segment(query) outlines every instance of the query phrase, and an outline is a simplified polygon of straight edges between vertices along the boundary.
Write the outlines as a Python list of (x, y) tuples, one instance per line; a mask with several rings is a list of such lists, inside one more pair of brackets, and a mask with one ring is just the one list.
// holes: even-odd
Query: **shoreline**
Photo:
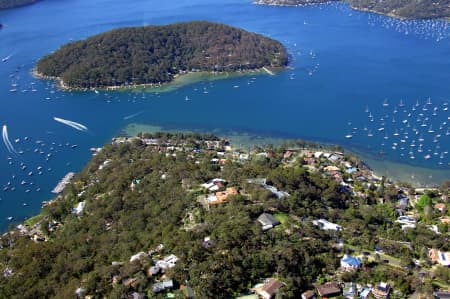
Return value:
[(444, 17), (409, 17), (401, 16), (391, 12), (383, 13), (384, 12), (374, 10), (369, 8), (357, 7), (351, 4), (346, 1), (341, 0), (337, 1), (326, 1), (309, 3), (297, 4), (288, 4), (266, 3), (262, 3), (257, 0), (251, 2), (255, 5), (267, 6), (290, 7), (305, 7), (309, 6), (327, 4), (335, 2), (342, 2), (348, 5), (352, 9), (356, 11), (372, 13), (398, 19), (403, 21), (422, 20), (440, 20), (450, 22), (450, 16)]
[[(60, 77), (47, 76), (37, 71), (36, 67), (32, 69), (32, 74), (36, 79), (55, 81), (58, 83), (58, 88), (64, 91), (120, 91), (143, 89), (148, 89), (158, 91), (167, 88), (169, 92), (173, 86), (176, 90), (176, 88), (195, 83), (204, 79), (209, 80), (213, 79), (218, 80), (232, 77), (236, 77), (256, 74), (258, 75), (265, 74), (273, 76), (287, 68), (285, 67), (271, 67), (263, 66), (265, 67), (254, 69), (249, 69), (231, 72), (216, 72), (204, 71), (186, 72), (182, 74), (178, 74), (174, 76), (173, 80), (167, 82), (155, 84), (155, 83), (144, 84), (120, 85), (101, 87), (88, 87), (84, 88), (67, 86)], [(194, 77), (193, 81), (185, 80), (190, 77)]]
[(434, 188), (450, 176), (450, 171), (447, 172), (442, 169), (427, 168), (419, 165), (412, 165), (391, 160), (377, 160), (370, 155), (370, 153), (365, 153), (360, 150), (336, 143), (321, 141), (317, 141), (310, 139), (282, 137), (264, 135), (260, 135), (242, 131), (222, 131), (219, 129), (206, 130), (198, 129), (193, 129), (173, 128), (149, 124), (131, 123), (122, 129), (122, 133), (127, 136), (134, 136), (139, 132), (147, 132), (151, 133), (158, 132), (175, 132), (198, 133), (211, 133), (216, 135), (221, 138), (229, 139), (237, 148), (243, 148), (250, 149), (255, 146), (280, 145), (286, 142), (300, 139), (309, 143), (315, 143), (327, 147), (339, 146), (346, 151), (344, 152), (356, 155), (363, 163), (367, 165), (374, 174), (378, 176), (386, 175), (388, 179), (398, 182), (404, 182), (412, 184), (415, 188)]
[[(295, 138), (286, 138), (270, 136), (263, 136), (242, 132), (233, 131), (221, 132), (218, 130), (212, 130), (211, 133), (222, 139), (229, 140), (234, 146), (234, 148), (242, 150), (250, 150), (256, 147), (267, 147), (271, 145), (278, 147), (291, 141), (302, 140), (306, 143), (304, 149), (320, 151), (338, 151), (348, 155), (354, 155), (361, 163), (363, 168), (367, 171), (374, 177), (381, 178), (383, 175), (389, 181), (396, 185), (404, 183), (409, 183), (414, 188), (434, 189), (438, 187), (440, 183), (426, 184), (421, 184), (417, 185), (410, 181), (401, 180), (396, 177), (395, 172), (402, 172), (408, 175), (412, 173), (404, 170), (407, 169), (426, 169), (424, 168), (416, 167), (390, 161), (378, 161), (382, 164), (387, 164), (398, 165), (397, 168), (388, 167), (395, 170), (390, 173), (377, 170), (369, 156), (338, 144), (312, 141)], [(9, 232), (19, 231), (29, 228), (33, 229), (36, 225), (40, 225), (41, 221), (45, 220), (44, 207), (51, 205), (61, 198), (61, 190), (53, 197), (47, 201), (43, 201), (39, 212), (21, 221), (13, 223), (14, 228), (2, 232)], [(208, 132), (199, 130), (177, 129), (164, 128), (163, 126), (140, 125), (132, 136), (130, 130), (126, 131), (127, 127), (137, 125), (133, 123), (124, 128), (122, 132), (127, 137), (136, 137), (138, 133), (172, 132), (183, 133), (198, 133), (203, 134)], [(70, 171), (60, 182), (64, 181), (64, 185), (69, 183), (68, 176), (72, 179), (78, 174)], [(122, 136), (119, 133), (113, 140)], [(114, 143), (112, 141), (105, 144)]]

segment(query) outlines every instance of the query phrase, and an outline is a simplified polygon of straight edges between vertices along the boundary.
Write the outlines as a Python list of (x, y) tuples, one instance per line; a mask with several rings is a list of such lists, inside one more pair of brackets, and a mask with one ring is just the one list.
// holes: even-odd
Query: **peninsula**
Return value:
[(254, 3), (257, 4), (265, 5), (286, 6), (299, 6), (303, 5), (316, 4), (325, 3), (333, 1), (340, 1), (338, 0), (255, 0)]
[[(353, 8), (359, 10), (368, 11), (405, 19), (425, 19), (448, 18), (450, 17), (450, 2), (447, 0), (443, 1), (427, 0), (414, 1), (404, 0), (387, 0), (383, 1), (375, 0), (343, 0)], [(255, 0), (254, 4), (275, 5), (284, 6), (288, 5), (293, 6), (331, 2), (337, 0)]]
[(383, 1), (373, 0), (346, 0), (352, 8), (360, 10), (368, 11), (406, 19), (425, 19), (448, 18), (450, 17), (450, 1), (446, 0), (442, 1), (428, 0), (413, 1), (405, 0), (400, 1), (396, 0)]
[(446, 292), (449, 286), (450, 263), (448, 198), (450, 181), (444, 182), (439, 189), (425, 190), (392, 183), (388, 179), (375, 176), (356, 156), (341, 152), (338, 147), (326, 147), (297, 140), (278, 147), (258, 147), (250, 151), (235, 148), (228, 141), (209, 135), (170, 133), (155, 133), (117, 138), (99, 150), (83, 171), (75, 175), (56, 198), (46, 203), (41, 214), (28, 220), (0, 237), (0, 298), (208, 298), (325, 298), (357, 293), (372, 294), (378, 298), (387, 298), (389, 294), (395, 294), (395, 298), (433, 298), (433, 292)]
[(178, 76), (190, 72), (206, 71), (211, 72), (227, 72), (253, 70), (265, 67), (284, 67), (289, 59), (283, 45), (277, 41), (258, 34), (249, 32), (222, 24), (203, 21), (195, 21), (161, 26), (130, 27), (114, 30), (91, 37), (85, 40), (70, 43), (38, 61), (36, 71), (38, 76), (60, 80), (63, 87), (70, 88), (100, 88), (143, 85), (152, 85), (170, 82)]
[(4, 9), (8, 9), (18, 7), (36, 3), (39, 0), (0, 0), (0, 10)]

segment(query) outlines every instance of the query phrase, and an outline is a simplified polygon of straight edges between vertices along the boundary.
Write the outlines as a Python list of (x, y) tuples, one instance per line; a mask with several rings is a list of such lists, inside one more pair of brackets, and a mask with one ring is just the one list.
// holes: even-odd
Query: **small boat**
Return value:
[(6, 220), (12, 221), (14, 218), (12, 216), (10, 216), (6, 218), (8, 219)]
[(187, 95), (185, 98), (185, 101), (190, 101), (191, 100)]
[(345, 134), (345, 138), (350, 139), (353, 137), (351, 134), (347, 134), (346, 136)]
[(385, 99), (385, 101), (383, 103), (383, 107), (388, 107), (389, 105), (387, 99)]

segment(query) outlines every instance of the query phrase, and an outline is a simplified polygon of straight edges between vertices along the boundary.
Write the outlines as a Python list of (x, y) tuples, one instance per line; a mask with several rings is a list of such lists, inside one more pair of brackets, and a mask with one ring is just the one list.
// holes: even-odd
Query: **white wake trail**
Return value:
[(61, 123), (71, 127), (77, 130), (82, 131), (88, 131), (88, 128), (82, 124), (72, 121), (56, 117), (53, 117), (54, 120)]
[(4, 124), (2, 130), (2, 135), (3, 141), (6, 147), (10, 153), (17, 153), (9, 139), (7, 128), (6, 124), (5, 126)]

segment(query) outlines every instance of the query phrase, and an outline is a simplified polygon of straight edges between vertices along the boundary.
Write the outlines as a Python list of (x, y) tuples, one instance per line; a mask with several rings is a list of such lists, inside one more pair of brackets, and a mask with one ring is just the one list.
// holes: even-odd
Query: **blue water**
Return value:
[[(353, 11), (342, 3), (303, 7), (268, 7), (252, 5), (250, 1), (173, 0), (154, 3), (150, 1), (134, 1), (128, 4), (121, 1), (64, 1), (48, 0), (26, 7), (0, 12), (0, 22), (6, 25), (0, 32), (0, 58), (12, 56), (0, 65), (0, 125), (7, 125), (9, 138), (17, 153), (12, 153), (2, 144), (0, 148), (0, 229), (37, 213), (43, 200), (52, 199), (51, 190), (68, 171), (79, 171), (91, 157), (89, 148), (103, 145), (130, 123), (207, 130), (241, 131), (264, 135), (300, 138), (337, 143), (374, 155), (384, 153), (383, 159), (447, 171), (450, 179), (449, 160), (450, 137), (445, 134), (449, 124), (442, 125), (450, 114), (443, 109), (450, 96), (450, 31), (448, 23), (436, 21), (403, 22), (383, 16)], [(165, 93), (118, 92), (114, 93), (64, 92), (58, 90), (49, 82), (32, 78), (31, 71), (36, 60), (72, 40), (78, 40), (116, 27), (161, 24), (199, 19), (226, 23), (270, 36), (283, 42), (292, 56), (289, 69), (274, 76), (248, 76), (216, 81), (204, 81)], [(380, 117), (388, 112), (392, 118), (394, 106), (401, 98), (409, 111), (418, 99), (422, 110), (429, 96), (432, 101), (427, 111), (426, 132), (432, 124), (434, 135), (441, 133), (437, 143), (425, 132), (424, 153), (414, 153), (415, 159), (409, 155), (411, 139), (404, 142), (405, 150), (392, 150), (396, 129), (403, 134), (407, 129), (399, 130), (403, 116), (394, 123), (385, 124), (385, 132), (379, 133)], [(54, 116), (82, 123), (90, 129), (86, 132), (78, 131), (53, 120)], [(368, 121), (367, 106), (374, 117), (374, 122)], [(373, 130), (373, 138), (368, 137), (364, 127)], [(390, 102), (388, 108), (382, 105), (385, 98)], [(17, 84), (15, 92), (11, 92), (12, 84)], [(438, 106), (437, 115), (431, 115)], [(192, 101), (185, 101), (187, 95)]]

